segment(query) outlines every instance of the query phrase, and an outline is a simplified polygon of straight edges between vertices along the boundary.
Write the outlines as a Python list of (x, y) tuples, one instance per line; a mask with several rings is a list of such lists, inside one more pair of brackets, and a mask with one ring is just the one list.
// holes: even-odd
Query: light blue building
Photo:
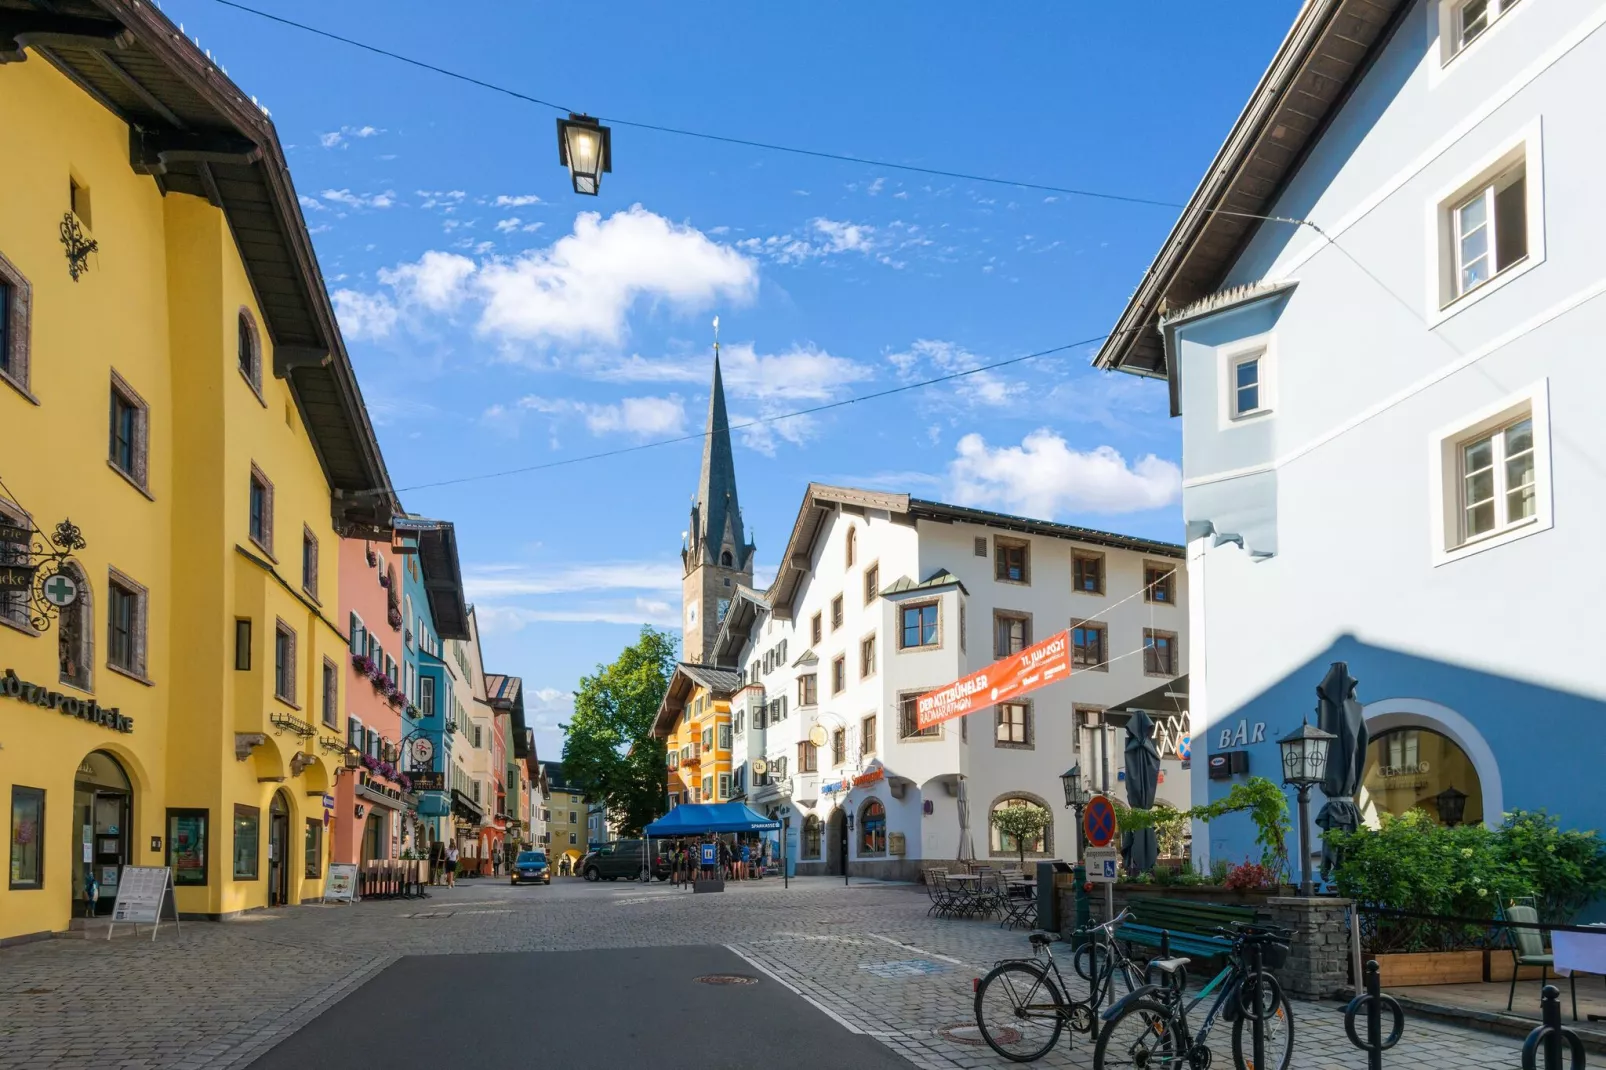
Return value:
[(455, 737), (453, 670), (443, 659), (443, 639), (469, 639), (469, 627), (453, 523), (410, 517), (396, 522), (397, 533), (412, 553), (397, 559), (407, 562), (402, 570), (403, 656), (403, 684), (407, 699), (404, 715), (404, 768), (413, 784), (417, 800), (418, 831), (411, 845), (424, 852), (430, 843), (450, 838), (449, 778), (451, 745)]
[[(1606, 5), (1596, 0), (1313, 0), (1307, 4), (1096, 360), (1098, 366), (1164, 379), (1183, 431), (1183, 504), (1188, 534), (1195, 802), (1219, 798), (1247, 772), (1281, 780), (1276, 741), (1314, 713), (1315, 689), (1332, 661), (1347, 662), (1372, 736), (1361, 806), (1366, 817), (1417, 807), (1460, 820), (1497, 823), (1503, 810), (1548, 808), (1570, 826), (1597, 827), (1605, 817), (1606, 679), (1589, 615), (1606, 592), (1597, 560), (1606, 513), (1606, 261), (1606, 218), (1600, 194), (1606, 149), (1599, 103), (1606, 88)], [(1195, 829), (1195, 859), (1257, 857), (1247, 818)]]

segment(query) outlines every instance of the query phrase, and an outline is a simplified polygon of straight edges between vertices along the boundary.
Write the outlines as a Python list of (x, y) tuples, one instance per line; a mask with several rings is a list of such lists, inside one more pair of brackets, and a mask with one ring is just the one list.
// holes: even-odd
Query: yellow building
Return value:
[[(0, 544), (0, 566), (42, 563), (30, 588), (0, 592), (0, 795), (5, 801), (10, 874), (0, 889), (0, 943), (69, 927), (92, 877), (108, 911), (121, 865), (174, 866), (180, 912), (214, 916), (321, 895), (327, 862), (324, 801), (343, 763), (345, 638), (336, 607), (339, 534), (386, 538), (395, 500), (334, 319), (271, 120), (152, 5), (98, 0), (99, 18), (55, 16), (46, 4), (9, 23), (0, 43), (0, 123), (14, 148), (0, 164)], [(78, 597), (59, 611), (47, 600), (48, 577), (71, 580)], [(54, 544), (56, 525), (70, 517), (84, 543)]]
[(737, 792), (733, 783), (731, 697), (746, 685), (742, 674), (734, 670), (682, 662), (676, 667), (655, 721), (654, 736), (666, 740), (667, 804), (671, 809), (681, 803), (717, 803), (731, 800)]
[(587, 849), (587, 805), (583, 792), (569, 782), (561, 762), (547, 761), (540, 763), (547, 791), (543, 805), (546, 811), (547, 849), (550, 863), (555, 867), (560, 859), (567, 858), (571, 866), (581, 858)]

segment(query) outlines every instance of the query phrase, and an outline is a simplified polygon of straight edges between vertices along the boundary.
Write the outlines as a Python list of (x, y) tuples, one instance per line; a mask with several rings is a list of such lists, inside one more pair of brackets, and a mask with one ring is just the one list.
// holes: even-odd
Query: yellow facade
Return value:
[(559, 859), (566, 857), (573, 863), (578, 861), (587, 850), (587, 805), (583, 795), (554, 788), (549, 797), (550, 819), (548, 823), (549, 843), (549, 859), (555, 865)]
[(728, 697), (712, 692), (703, 685), (695, 683), (676, 724), (666, 739), (666, 752), (669, 756), (668, 789), (671, 805), (679, 803), (712, 803), (728, 801), (732, 794), (731, 711)]
[[(41, 633), (6, 622), (0, 628), (0, 671), (133, 718), (127, 733), (0, 695), (0, 796), (13, 857), (13, 880), (0, 885), (0, 942), (65, 928), (82, 908), (84, 824), (96, 825), (103, 798), (87, 816), (74, 792), (79, 771), (104, 766), (95, 750), (113, 757), (129, 781), (128, 818), (112, 832), (95, 826), (93, 851), (119, 838), (126, 865), (168, 865), (171, 809), (194, 809), (207, 817), (205, 881), (176, 888), (179, 911), (216, 916), (270, 904), (270, 880), (282, 866), (284, 902), (322, 895), (329, 837), (316, 832), (340, 759), (332, 746), (344, 739), (343, 671), (332, 674), (336, 692), (325, 707), (323, 659), (341, 667), (347, 645), (336, 607), (339, 555), (328, 480), (288, 384), (274, 375), (273, 342), (224, 212), (201, 197), (168, 191), (130, 167), (130, 128), (32, 51), (25, 62), (0, 66), (0, 123), (15, 148), (0, 163), (0, 256), (9, 272), (26, 280), (29, 299), (27, 382), (0, 376), (0, 506), (18, 520), (25, 509), (44, 533), (69, 516), (88, 544), (73, 556), (87, 581), (88, 687), (62, 683), (59, 620)], [(145, 406), (143, 487), (108, 462), (108, 411), (114, 379)], [(110, 665), (109, 586), (142, 591), (143, 674)], [(17, 787), (44, 791), (42, 878), (16, 884), (17, 864), (35, 858), (13, 815)], [(70, 276), (58, 228), (77, 185), (84, 230), (99, 246), (79, 281)], [(253, 469), (272, 486), (266, 549), (249, 532)], [(260, 368), (255, 384), (239, 369), (238, 346), (241, 310), (257, 328)], [(275, 698), (276, 633), (293, 634), (291, 702)], [(303, 589), (303, 535), (317, 540), (316, 597)], [(249, 668), (237, 668), (237, 626), (250, 620)], [(276, 712), (320, 728), (312, 738), (272, 722)], [(275, 799), (284, 810), (282, 847), (270, 858)], [(256, 810), (256, 862), (251, 860), (251, 815), (237, 806)]]

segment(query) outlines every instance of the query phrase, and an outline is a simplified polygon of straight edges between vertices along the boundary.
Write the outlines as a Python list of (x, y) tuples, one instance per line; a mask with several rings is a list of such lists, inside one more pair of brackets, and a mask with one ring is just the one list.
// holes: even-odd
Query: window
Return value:
[(859, 674), (861, 679), (869, 678), (874, 675), (876, 666), (876, 637), (873, 633), (861, 639), (859, 652), (860, 662)]
[(733, 554), (728, 550), (724, 550), (721, 556), (721, 565), (728, 568), (733, 567), (734, 563)]
[(729, 724), (720, 724), (718, 727), (718, 750), (727, 751), (731, 750), (732, 742), (732, 726)]
[(110, 572), (107, 593), (108, 644), (107, 663), (109, 667), (143, 680), (146, 672), (146, 615), (147, 591), (113, 568)]
[(1534, 118), (1514, 144), (1508, 143), (1500, 154), (1487, 156), (1467, 178), (1434, 194), (1429, 217), (1438, 254), (1431, 262), (1427, 326), (1434, 326), (1508, 283), (1545, 260), (1544, 192), (1543, 155), (1540, 119)]
[(995, 610), (994, 618), (995, 632), (995, 656), (1001, 658), (1021, 651), (1031, 644), (1031, 621), (1028, 615)]
[(42, 789), (13, 785), (11, 797), (9, 889), (14, 890), (35, 890), (43, 888), (43, 851), (45, 828), (45, 791)]
[(1150, 563), (1146, 562), (1144, 566), (1145, 601), (1156, 603), (1174, 604), (1176, 597), (1176, 567), (1172, 565)]
[(833, 765), (839, 766), (845, 763), (847, 746), (847, 729), (839, 727), (833, 730), (831, 743), (832, 749), (832, 761)]
[(831, 673), (832, 695), (840, 694), (846, 687), (845, 655), (840, 655), (832, 660)]
[(861, 755), (873, 754), (876, 750), (876, 739), (877, 717), (874, 713), (861, 718)]
[(872, 604), (879, 595), (879, 570), (878, 563), (872, 563), (866, 567), (864, 574), (864, 601), (866, 605)]
[(83, 571), (75, 564), (69, 563), (62, 570), (78, 587), (77, 597), (71, 604), (61, 609), (57, 621), (60, 682), (88, 692), (93, 687), (94, 639), (92, 592)]
[(1441, 502), (1442, 526), (1433, 548), (1436, 565), (1551, 528), (1552, 514), (1547, 383), (1542, 380), (1517, 395), (1503, 399), (1465, 423), (1436, 432), (1432, 477)]
[(1463, 0), (1457, 3), (1444, 0), (1445, 7), (1449, 9), (1447, 32), (1447, 59), (1456, 55), (1481, 36), (1500, 18), (1516, 5), (1519, 0)]
[(7, 258), (0, 254), (0, 376), (27, 395), (29, 386), (31, 285)]
[(260, 833), (260, 808), (235, 803), (233, 825), (233, 878), (237, 880), (256, 880), (259, 876)]
[(166, 811), (166, 861), (173, 874), (173, 883), (177, 886), (203, 886), (208, 883), (209, 811), (202, 809), (174, 808)]
[(1073, 591), (1098, 595), (1104, 594), (1104, 555), (1079, 551), (1073, 553)]
[[(1020, 855), (1024, 848), (1024, 853), (1034, 855), (1046, 855), (1050, 850), (1052, 824), (1036, 837), (1023, 845), (1014, 837), (1003, 832), (989, 819), (991, 853), (997, 855)], [(1044, 809), (1036, 800), (1022, 797), (1009, 797), (998, 801), (992, 808), (992, 814), (1006, 808), (1029, 807)]]
[(314, 602), (318, 601), (319, 546), (318, 541), (310, 528), (304, 526), (302, 553), (303, 590)]
[(69, 176), (69, 206), (71, 210), (85, 229), (92, 229), (92, 221), (90, 191), (88, 186)]
[(1176, 676), (1176, 637), (1173, 633), (1144, 629), (1144, 651), (1145, 673), (1149, 675)]
[(237, 356), (239, 371), (254, 391), (260, 394), (261, 374), (261, 357), (256, 328), (252, 315), (248, 310), (242, 308), (238, 314), (237, 331)]
[[(30, 546), (33, 526), (24, 516), (0, 504), (0, 566), (16, 565), (25, 567), (31, 563)], [(28, 590), (0, 590), (0, 619), (23, 630), (33, 631), (30, 619)]]
[(275, 632), (275, 695), (278, 699), (291, 705), (295, 705), (296, 673), (296, 635), (282, 620), (277, 622)]
[(1030, 704), (1025, 702), (1014, 702), (995, 705), (995, 743), (1004, 746), (1028, 748), (1032, 746), (1033, 742)]
[(900, 739), (919, 738), (934, 738), (940, 736), (941, 725), (932, 725), (924, 729), (918, 729), (916, 703), (918, 698), (924, 691), (903, 695), (900, 700)]
[(984, 558), (988, 557), (988, 545), (986, 537), (976, 537), (974, 540), (974, 556)]
[(918, 605), (904, 606), (901, 610), (901, 624), (900, 649), (909, 649), (934, 646), (939, 645), (939, 604), (934, 602)]
[(731, 798), (731, 775), (727, 773), (722, 773), (718, 775), (717, 781), (718, 799), (722, 800)]
[(436, 710), (436, 679), (432, 676), (420, 676), (419, 683), (419, 709), (423, 717), (434, 717)]
[(110, 432), (109, 459), (111, 466), (141, 490), (147, 490), (148, 444), (148, 405), (114, 370), (111, 377), (110, 400)]
[(398, 667), (396, 662), (390, 655), (384, 654), (384, 672), (386, 677), (393, 686), (397, 683)]
[(797, 743), (799, 767), (798, 773), (812, 773), (817, 772), (818, 754), (815, 744), (807, 740)]
[(714, 783), (714, 779), (713, 775), (708, 775), (703, 778), (701, 790), (701, 799), (707, 800), (713, 798)]
[(569, 845), (577, 845), (577, 834), (571, 831), (568, 835), (568, 841)]
[(805, 859), (817, 860), (821, 858), (823, 823), (819, 817), (811, 814), (805, 818), (802, 833), (801, 856)]
[(482, 726), (476, 723), (473, 727), (473, 747), (477, 749), (483, 749), (483, 741)]
[(798, 701), (800, 706), (813, 706), (817, 704), (817, 674), (810, 673), (798, 676)]
[(1023, 540), (1010, 539), (1002, 536), (995, 538), (995, 577), (998, 581), (1025, 584), (1030, 584), (1029, 557), (1029, 543)]
[(263, 473), (253, 464), (250, 478), (249, 507), (249, 537), (264, 551), (272, 556), (273, 514), (273, 487)]
[(839, 595), (832, 599), (830, 608), (831, 616), (831, 625), (833, 632), (837, 630), (842, 626), (844, 618), (843, 607), (843, 596)]
[(1536, 499), (1533, 419), (1525, 416), (1506, 426), (1463, 443), (1458, 450), (1461, 499), (1460, 542), (1467, 542), (1508, 527), (1528, 522), (1535, 514)]
[(366, 629), (361, 617), (355, 612), (350, 612), (349, 617), (349, 627), (348, 632), (350, 649), (353, 654), (365, 654), (367, 649), (366, 638)]
[(322, 668), (321, 709), (322, 722), (327, 728), (338, 729), (338, 666), (328, 658), (324, 658)]
[(1486, 283), (1494, 276), (1527, 256), (1527, 236), (1524, 168), (1519, 165), (1497, 176), (1455, 207), (1452, 212), (1455, 261), (1455, 296), (1459, 297)]
[(308, 818), (305, 825), (304, 862), (304, 877), (311, 879), (321, 878), (322, 873), (322, 849), (323, 829), (321, 820)]
[(860, 855), (876, 855), (885, 854), (887, 847), (887, 820), (884, 805), (877, 799), (871, 798), (864, 803), (861, 809), (858, 822), (860, 835), (859, 850)]
[(811, 618), (811, 645), (816, 645), (820, 643), (822, 638), (822, 618), (820, 613), (815, 613)]
[(1107, 671), (1106, 648), (1106, 629), (1104, 625), (1089, 622), (1073, 623), (1072, 632), (1072, 661), (1075, 668)]
[(857, 535), (857, 531), (855, 527), (850, 526), (847, 531), (845, 539), (845, 568), (852, 568), (855, 563)]
[(577, 824), (577, 812), (573, 810), (569, 811), (568, 823), (573, 824)]
[(235, 621), (235, 637), (234, 668), (238, 671), (250, 671), (252, 666), (252, 620), (242, 618)]
[(714, 728), (711, 726), (704, 729), (702, 735), (701, 748), (704, 753), (712, 753), (714, 750)]
[(745, 729), (745, 711), (738, 710), (733, 717), (733, 723), (732, 730), (735, 735), (742, 735)]

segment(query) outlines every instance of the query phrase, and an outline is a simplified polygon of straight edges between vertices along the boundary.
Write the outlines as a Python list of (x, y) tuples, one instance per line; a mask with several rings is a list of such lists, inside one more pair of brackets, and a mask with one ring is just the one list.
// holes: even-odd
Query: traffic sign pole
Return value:
[[(1093, 848), (1106, 848), (1115, 840), (1118, 833), (1118, 824), (1114, 804), (1106, 795), (1098, 794), (1090, 799), (1083, 812), (1083, 829), (1087, 844)], [(1104, 881), (1105, 919), (1107, 923), (1114, 915), (1113, 881)]]

